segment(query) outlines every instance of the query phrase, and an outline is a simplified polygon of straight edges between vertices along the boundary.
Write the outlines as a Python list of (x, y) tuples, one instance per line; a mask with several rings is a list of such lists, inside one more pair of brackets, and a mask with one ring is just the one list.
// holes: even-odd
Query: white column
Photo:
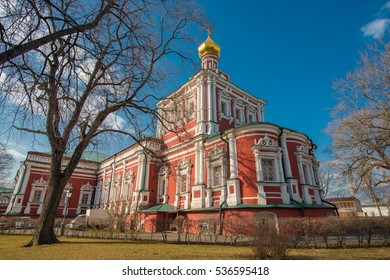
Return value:
[(208, 76), (207, 79), (207, 110), (208, 114), (207, 118), (208, 122), (208, 133), (210, 134), (213, 132), (211, 123), (213, 120), (213, 106), (214, 106), (213, 102), (212, 81), (211, 76)]
[(98, 184), (95, 188), (94, 206), (94, 208), (100, 208), (101, 191), (102, 187), (102, 186)]
[(230, 178), (238, 178), (238, 172), (237, 159), (236, 144), (235, 137), (233, 133), (231, 133), (228, 135), (229, 147), (229, 155), (230, 173)]
[[(217, 109), (216, 92), (216, 86), (215, 77), (212, 78), (211, 91), (213, 104), (212, 105), (212, 121), (216, 123), (217, 123)], [(215, 130), (214, 132), (216, 132)]]
[(298, 167), (300, 175), (301, 184), (306, 184), (306, 182), (303, 169), (302, 160), (302, 158), (299, 154), (297, 157), (298, 163)]
[(286, 142), (286, 135), (283, 133), (281, 137), (281, 142), (283, 157), (283, 161), (285, 173), (287, 178), (285, 179), (292, 178), (291, 164), (290, 163), (288, 150)]
[(106, 200), (108, 191), (106, 191), (106, 169), (104, 169), (103, 172), (102, 190), (101, 202), (103, 207), (103, 209), (107, 209), (106, 204), (107, 203)]
[(139, 156), (138, 165), (139, 169), (137, 174), (137, 178), (136, 191), (140, 191), (142, 187), (142, 183), (144, 178), (144, 174), (145, 170), (144, 163), (145, 162), (146, 158), (144, 154), (140, 154)]
[(284, 174), (283, 169), (282, 159), (282, 155), (280, 151), (278, 151), (277, 156), (277, 163), (279, 167), (279, 181), (281, 182), (285, 182)]
[(163, 198), (163, 202), (164, 204), (168, 203), (168, 171), (166, 171), (164, 175), (165, 183), (164, 188), (165, 186)]
[(258, 115), (258, 118), (259, 122), (264, 122), (264, 107), (262, 103), (260, 102), (258, 102), (258, 113), (257, 111)]
[(310, 161), (309, 167), (310, 175), (310, 181), (311, 179), (310, 185), (313, 185), (314, 186), (316, 181), (314, 176), (313, 165)]
[(275, 177), (276, 181), (280, 182), (281, 181), (280, 178), (281, 180), (280, 175), (280, 170), (278, 160), (276, 156), (273, 160), (273, 164), (275, 168)]
[(257, 182), (262, 181), (263, 181), (262, 169), (261, 160), (260, 152), (257, 150), (254, 151), (255, 155), (256, 172), (257, 178)]
[(203, 76), (198, 79), (197, 84), (197, 122), (195, 128), (195, 133), (200, 134), (206, 133), (206, 119), (205, 115), (206, 111), (205, 98), (205, 91), (204, 78)]
[(200, 160), (199, 154), (200, 150), (199, 143), (195, 143), (194, 147), (195, 149), (195, 185), (198, 185), (199, 183), (199, 164), (200, 166), (199, 158)]
[(200, 142), (199, 149), (199, 184), (203, 184), (205, 183), (204, 168), (204, 146), (203, 142)]

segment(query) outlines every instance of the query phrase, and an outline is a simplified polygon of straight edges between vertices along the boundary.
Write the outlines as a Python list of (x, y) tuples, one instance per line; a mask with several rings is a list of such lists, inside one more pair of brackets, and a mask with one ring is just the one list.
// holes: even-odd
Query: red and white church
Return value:
[[(84, 212), (89, 208), (101, 208), (109, 210), (121, 217), (131, 217), (138, 215), (138, 222), (146, 225), (148, 220), (156, 218), (174, 218), (179, 215), (190, 220), (201, 220), (206, 217), (241, 218), (254, 218), (258, 215), (265, 214), (277, 217), (315, 217), (336, 215), (335, 208), (324, 200), (319, 182), (318, 163), (314, 155), (315, 146), (309, 137), (305, 134), (264, 121), (265, 101), (254, 96), (232, 83), (229, 75), (218, 68), (220, 46), (209, 37), (198, 48), (202, 69), (194, 75), (182, 86), (157, 104), (160, 116), (156, 136), (143, 139), (141, 145), (135, 144), (100, 162), (82, 160), (67, 185), (57, 213), (61, 217), (65, 212), (66, 191), (72, 190), (67, 216), (73, 216)], [(50, 160), (50, 155), (36, 152), (29, 152), (19, 171), (11, 201), (7, 209), (7, 214), (38, 216), (45, 198)], [(143, 146), (154, 153), (146, 152)]]

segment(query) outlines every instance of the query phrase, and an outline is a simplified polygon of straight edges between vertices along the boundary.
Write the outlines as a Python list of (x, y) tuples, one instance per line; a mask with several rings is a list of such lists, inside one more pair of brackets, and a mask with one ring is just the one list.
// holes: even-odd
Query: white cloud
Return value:
[(386, 10), (390, 10), (390, 1), (388, 1), (382, 8), (381, 10), (388, 9)]
[(26, 154), (24, 154), (16, 150), (12, 149), (7, 149), (7, 153), (8, 153), (14, 157), (15, 159), (15, 160), (19, 161), (20, 160), (24, 160), (26, 158)]
[[(380, 19), (376, 19), (362, 27), (361, 30), (366, 37), (373, 37), (376, 39), (381, 38), (384, 34), (386, 30), (390, 23), (390, 19), (384, 18)], [(386, 5), (389, 4), (389, 8), (390, 6), (389, 1)]]

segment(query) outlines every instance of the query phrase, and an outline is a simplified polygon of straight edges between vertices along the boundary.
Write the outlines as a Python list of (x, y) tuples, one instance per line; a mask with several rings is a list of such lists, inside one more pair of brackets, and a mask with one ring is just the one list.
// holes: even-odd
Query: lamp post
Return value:
[(64, 235), (65, 225), (65, 221), (68, 209), (68, 205), (69, 199), (72, 195), (72, 191), (71, 190), (67, 190), (65, 194), (65, 205), (63, 219), (61, 225), (61, 229), (60, 236)]

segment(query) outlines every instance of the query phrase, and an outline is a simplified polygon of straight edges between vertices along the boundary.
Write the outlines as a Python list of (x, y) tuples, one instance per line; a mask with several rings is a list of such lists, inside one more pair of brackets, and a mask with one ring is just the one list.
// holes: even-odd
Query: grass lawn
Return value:
[[(87, 239), (79, 238), (61, 238), (62, 244), (40, 246), (27, 248), (23, 247), (31, 238), (31, 236), (26, 236), (0, 235), (0, 260), (177, 260), (191, 260), (195, 259), (204, 260), (212, 259), (217, 260), (249, 260), (254, 258), (250, 247), (215, 245), (164, 244), (160, 243), (155, 244), (120, 240)], [(390, 259), (390, 248), (360, 248), (356, 249), (288, 249), (288, 259), (301, 260), (379, 260)]]

